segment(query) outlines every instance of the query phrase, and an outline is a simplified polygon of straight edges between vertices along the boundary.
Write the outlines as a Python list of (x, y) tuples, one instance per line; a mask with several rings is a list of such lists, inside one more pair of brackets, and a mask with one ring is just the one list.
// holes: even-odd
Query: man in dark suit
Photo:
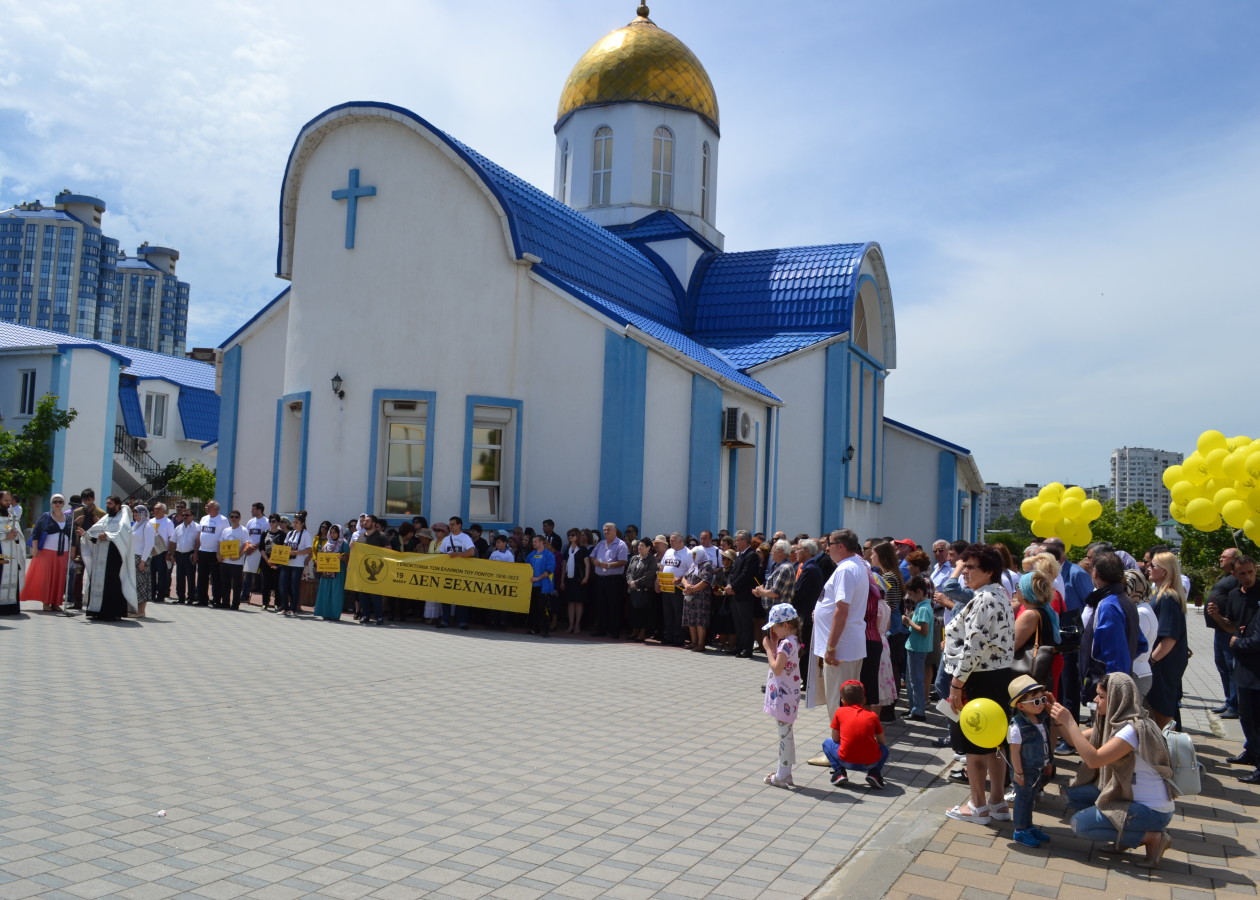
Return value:
[(743, 658), (752, 658), (753, 633), (756, 599), (752, 592), (757, 583), (757, 574), (760, 568), (759, 559), (751, 544), (751, 534), (742, 528), (735, 535), (736, 556), (728, 576), (728, 583), (734, 593), (732, 601), (732, 613), (735, 625), (735, 656)]
[[(812, 539), (804, 538), (795, 545), (793, 556), (796, 576), (793, 602), (801, 621), (800, 641), (805, 654), (809, 655), (811, 646), (814, 609), (825, 585), (825, 579), (815, 557), (817, 545)], [(803, 693), (807, 689), (810, 673), (814, 667), (804, 663), (800, 668)]]

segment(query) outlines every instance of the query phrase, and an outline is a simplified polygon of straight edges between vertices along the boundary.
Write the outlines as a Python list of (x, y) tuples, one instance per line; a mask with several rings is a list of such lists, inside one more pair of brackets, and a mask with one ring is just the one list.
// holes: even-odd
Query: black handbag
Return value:
[(1041, 644), (1040, 639), (1040, 627), (1042, 615), (1038, 611), (1038, 623), (1033, 642), (1015, 655), (1011, 669), (1015, 675), (1029, 675), (1040, 684), (1050, 687), (1053, 662), (1058, 650), (1053, 644)]

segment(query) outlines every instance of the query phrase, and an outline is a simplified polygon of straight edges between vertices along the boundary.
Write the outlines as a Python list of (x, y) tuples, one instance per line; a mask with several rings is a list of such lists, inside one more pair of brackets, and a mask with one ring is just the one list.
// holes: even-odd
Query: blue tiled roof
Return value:
[(838, 334), (850, 329), (857, 277), (868, 243), (853, 243), (718, 254), (706, 270), (697, 296), (695, 330), (700, 334), (766, 334), (797, 330), (827, 331)]
[(705, 335), (698, 338), (707, 346), (720, 353), (740, 369), (746, 370), (835, 336), (838, 331), (809, 331), (799, 332), (772, 333), (759, 335), (751, 334)]
[(133, 437), (140, 438), (147, 437), (147, 432), (138, 395), (136, 380), (128, 378), (123, 378), (118, 390), (118, 397), (124, 423), (125, 430)]
[(124, 373), (139, 378), (161, 378), (180, 386), (215, 391), (215, 370), (213, 365), (189, 359), (146, 351), (106, 342), (77, 337), (59, 332), (4, 322), (0, 322), (0, 348), (14, 348), (52, 346), (67, 347), (93, 347), (120, 359)]
[(185, 439), (206, 442), (217, 440), (220, 404), (220, 397), (211, 390), (183, 387), (179, 392), (178, 405)]
[(607, 226), (607, 230), (627, 241), (648, 241), (683, 236), (693, 237), (697, 234), (673, 212), (659, 210), (631, 224)]

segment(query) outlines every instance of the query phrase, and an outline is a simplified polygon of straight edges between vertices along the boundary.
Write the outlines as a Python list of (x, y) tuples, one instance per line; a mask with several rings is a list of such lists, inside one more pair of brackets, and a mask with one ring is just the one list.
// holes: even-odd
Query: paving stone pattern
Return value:
[(805, 897), (824, 882), (851, 850), (930, 785), (936, 784), (948, 753), (925, 746), (940, 724), (895, 727), (887, 791), (830, 788), (827, 769), (803, 765), (826, 734), (825, 710), (804, 711), (798, 725), (798, 789), (789, 792), (760, 783), (774, 761), (775, 729), (761, 709), (766, 664), (645, 645), (511, 634), (286, 619), (254, 609), (233, 611), (151, 604), (149, 619), (110, 624), (46, 614), (27, 603), (24, 617), (0, 621), (0, 898), (184, 897), (589, 898)]

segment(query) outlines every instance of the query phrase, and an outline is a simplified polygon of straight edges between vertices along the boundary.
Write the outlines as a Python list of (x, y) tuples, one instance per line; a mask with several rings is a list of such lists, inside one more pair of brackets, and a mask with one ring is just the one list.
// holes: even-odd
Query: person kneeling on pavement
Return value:
[(885, 785), (882, 769), (889, 756), (885, 733), (877, 714), (866, 709), (866, 691), (859, 680), (847, 680), (841, 686), (841, 705), (836, 711), (831, 723), (831, 737), (823, 742), (822, 749), (832, 767), (831, 785), (836, 786), (848, 785), (847, 769), (867, 772), (866, 781), (871, 788), (882, 789)]

